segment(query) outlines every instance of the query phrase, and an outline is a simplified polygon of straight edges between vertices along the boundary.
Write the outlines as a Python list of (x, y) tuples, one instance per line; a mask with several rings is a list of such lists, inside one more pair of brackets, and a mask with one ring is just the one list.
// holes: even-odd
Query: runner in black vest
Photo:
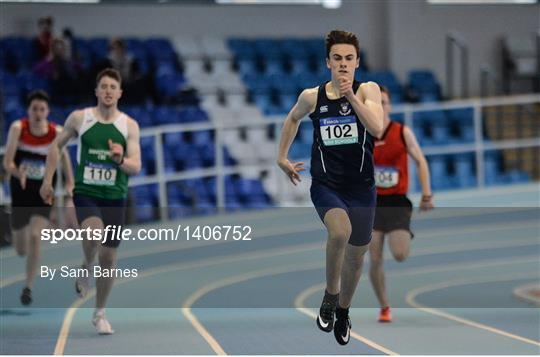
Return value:
[[(13, 244), (18, 255), (27, 257), (26, 264), (26, 276), (25, 285), (20, 296), (20, 300), (23, 305), (29, 305), (33, 302), (32, 293), (35, 278), (38, 273), (41, 250), (41, 234), (43, 229), (50, 228), (50, 219), (51, 205), (44, 202), (40, 196), (39, 192), (44, 176), (46, 156), (55, 139), (62, 131), (61, 127), (49, 121), (49, 95), (41, 89), (30, 93), (27, 100), (27, 117), (17, 120), (11, 124), (8, 135), (5, 155), (3, 161), (4, 168), (10, 176), (11, 203), (12, 207), (11, 223)], [(62, 166), (65, 179), (64, 186), (67, 194), (71, 197), (74, 181), (70, 160), (67, 151), (62, 150)]]
[[(303, 170), (303, 162), (292, 163), (287, 158), (289, 148), (297, 132), (301, 119), (309, 114), (314, 127), (314, 140), (312, 149), (311, 168), (312, 181), (311, 198), (318, 213), (328, 230), (328, 238), (326, 250), (326, 290), (317, 320), (318, 327), (325, 332), (334, 331), (337, 342), (343, 345), (349, 342), (351, 323), (348, 315), (354, 292), (359, 281), (364, 256), (371, 238), (376, 198), (372, 157), (373, 137), (381, 135), (383, 126), (383, 113), (379, 86), (372, 82), (360, 84), (354, 81), (354, 73), (359, 64), (359, 45), (355, 34), (343, 31), (331, 31), (326, 38), (327, 67), (331, 70), (331, 81), (314, 88), (304, 90), (285, 120), (280, 142), (278, 164), (294, 184), (300, 180), (299, 172)], [(337, 318), (334, 325), (334, 313)]]

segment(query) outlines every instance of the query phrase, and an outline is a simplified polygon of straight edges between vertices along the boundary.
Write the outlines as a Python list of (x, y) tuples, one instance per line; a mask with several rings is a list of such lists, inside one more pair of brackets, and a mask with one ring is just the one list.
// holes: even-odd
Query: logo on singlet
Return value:
[(349, 103), (347, 102), (342, 102), (344, 103), (340, 103), (341, 109), (339, 112), (341, 115), (345, 116), (350, 114), (351, 113), (351, 109), (349, 107)]
[(110, 151), (106, 150), (97, 149), (89, 148), (88, 153), (88, 154), (92, 155), (96, 155), (98, 159), (103, 161), (107, 159), (110, 155)]
[(323, 105), (325, 106), (321, 106), (319, 109), (320, 113), (324, 113), (328, 112), (328, 105)]

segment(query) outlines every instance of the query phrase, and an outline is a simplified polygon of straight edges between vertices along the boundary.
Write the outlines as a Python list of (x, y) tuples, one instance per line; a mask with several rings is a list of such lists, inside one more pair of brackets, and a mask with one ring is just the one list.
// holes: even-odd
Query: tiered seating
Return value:
[[(50, 91), (51, 87), (49, 81), (32, 73), (32, 69), (37, 60), (31, 39), (27, 38), (9, 37), (0, 40), (0, 82), (4, 113), (7, 119), (3, 129), (5, 133), (12, 121), (20, 117), (26, 110), (24, 101), (26, 94), (32, 90), (39, 89)], [(155, 75), (156, 88), (160, 98), (164, 101), (177, 94), (185, 82), (178, 65), (177, 56), (168, 40), (164, 39), (150, 39), (146, 40), (134, 39), (126, 39), (128, 50), (135, 58), (143, 73), (150, 73), (150, 68)], [(92, 70), (95, 65), (104, 59), (107, 55), (109, 39), (105, 38), (98, 38), (86, 39), (76, 38), (73, 44), (74, 56), (86, 71)], [(82, 103), (71, 103), (70, 106), (76, 106)]]
[[(435, 190), (446, 190), (450, 189), (472, 187), (476, 185), (474, 158), (474, 153), (464, 153), (466, 154), (452, 155), (429, 155), (427, 158), (429, 165), (431, 177), (432, 187)], [(416, 190), (420, 188), (418, 181), (414, 186)], [(414, 181), (418, 179), (413, 176)]]
[(317, 40), (306, 40), (288, 39), (284, 40), (266, 39), (253, 40), (239, 39), (229, 39), (228, 44), (234, 55), (236, 67), (239, 75), (249, 89), (251, 101), (259, 106), (264, 113), (269, 115), (286, 113), (295, 102), (300, 89), (312, 85), (314, 86), (327, 79), (325, 63), (324, 42)]
[(421, 70), (414, 70), (409, 72), (408, 80), (408, 84), (409, 96), (413, 101), (426, 102), (431, 102), (438, 101), (442, 99), (440, 86), (434, 75), (431, 71)]
[(137, 222), (147, 222), (156, 219), (158, 212), (158, 189), (157, 185), (143, 185), (141, 186), (137, 186), (130, 189), (132, 204), (133, 207), (136, 207), (135, 214)]
[(472, 108), (465, 108), (463, 109), (449, 110), (445, 111), (441, 110), (417, 112), (413, 113), (413, 126), (415, 134), (421, 146), (457, 144), (470, 143), (474, 141), (474, 135), (473, 112)]
[[(296, 99), (301, 89), (316, 86), (329, 79), (329, 73), (325, 63), (326, 59), (324, 41), (317, 39), (249, 39), (233, 38), (228, 41), (229, 47), (233, 53), (237, 72), (248, 88), (251, 101), (259, 106), (266, 115), (283, 114), (289, 111)], [(356, 72), (356, 79), (363, 82), (368, 81), (374, 81), (387, 87), (391, 93), (393, 102), (400, 103), (407, 99), (414, 101), (425, 101), (440, 100), (440, 86), (432, 73), (428, 71), (411, 71), (409, 78), (409, 83), (406, 91), (392, 71), (383, 71), (367, 72), (365, 65), (365, 52), (360, 53), (360, 67)]]
[(391, 71), (378, 71), (370, 72), (356, 71), (356, 80), (363, 82), (373, 81), (377, 83), (386, 87), (390, 91), (391, 99), (393, 104), (397, 104), (401, 103), (405, 101), (405, 93), (403, 87), (399, 82), (395, 74)]
[(289, 156), (294, 160), (304, 160), (310, 157), (311, 153), (311, 148), (313, 140), (313, 125), (309, 122), (302, 122), (300, 126), (298, 131), (297, 136), (291, 147), (289, 152)]
[[(129, 53), (136, 59), (140, 72), (151, 77), (156, 94), (151, 96), (151, 87), (146, 102), (139, 105), (120, 105), (120, 109), (136, 119), (142, 128), (172, 124), (185, 124), (209, 121), (209, 114), (213, 120), (220, 120), (219, 110), (224, 108), (211, 106), (208, 111), (198, 107), (199, 99), (193, 94), (189, 98), (183, 93), (183, 101), (178, 100), (179, 93), (186, 90), (189, 78), (193, 83), (208, 82), (215, 100), (218, 89), (229, 91), (237, 97), (226, 98), (232, 109), (237, 107), (237, 112), (224, 116), (225, 120), (235, 120), (242, 117), (263, 118), (256, 108), (245, 105), (245, 90), (243, 84), (231, 70), (231, 57), (222, 40), (205, 38), (185, 52), (184, 66), (188, 72), (188, 79), (184, 74), (176, 49), (167, 39), (159, 38), (144, 39), (126, 38), (125, 42)], [(50, 89), (49, 82), (32, 74), (31, 70), (36, 61), (31, 40), (23, 38), (5, 38), (0, 41), (0, 85), (5, 121), (5, 133), (13, 121), (27, 115), (23, 100), (29, 91), (35, 89)], [(214, 132), (206, 130), (181, 133), (167, 133), (163, 135), (164, 171), (170, 173), (213, 167), (215, 163)], [(171, 218), (194, 214), (208, 214), (216, 211), (216, 190), (215, 178), (206, 178), (169, 183), (167, 189)], [(227, 179), (232, 185), (233, 190), (227, 193), (227, 210), (267, 207), (271, 204), (270, 197), (265, 192), (259, 179), (237, 177)], [(72, 43), (75, 54), (81, 61), (81, 66), (88, 71), (107, 56), (109, 39), (105, 38), (77, 39)], [(131, 188), (132, 198), (137, 208), (135, 214), (138, 221), (146, 221), (158, 218), (158, 185), (145, 185)], [(141, 141), (141, 151), (143, 166), (139, 176), (156, 175), (156, 154), (154, 138), (142, 136)], [(70, 112), (88, 103), (73, 103), (65, 107), (51, 106), (51, 120), (62, 123)], [(257, 141), (260, 149), (265, 149), (265, 155), (274, 152), (263, 145), (271, 145), (267, 137), (265, 141), (255, 128), (247, 135), (250, 146)], [(226, 141), (222, 148), (225, 166), (238, 164), (231, 154), (236, 148)], [(76, 159), (75, 147), (69, 147), (73, 163)], [(182, 50), (188, 42), (177, 41)], [(203, 69), (207, 63), (212, 71)], [(184, 104), (179, 106), (171, 105), (177, 103)]]

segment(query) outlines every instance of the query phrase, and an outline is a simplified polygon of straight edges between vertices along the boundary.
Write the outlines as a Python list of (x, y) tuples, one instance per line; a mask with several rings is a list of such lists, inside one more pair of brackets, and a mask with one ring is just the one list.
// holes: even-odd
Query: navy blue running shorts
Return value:
[(367, 189), (353, 189), (341, 190), (333, 189), (318, 181), (313, 180), (310, 190), (312, 201), (320, 218), (324, 222), (324, 217), (329, 210), (335, 208), (342, 208), (347, 212), (352, 228), (351, 236), (348, 243), (355, 246), (363, 246), (369, 244), (371, 240), (372, 230), (374, 221), (376, 202), (376, 190), (375, 186)]
[[(115, 199), (117, 200), (102, 199), (80, 194), (75, 194), (73, 199), (76, 210), (77, 218), (80, 224), (86, 219), (90, 217), (96, 217), (102, 220), (104, 227), (108, 225), (123, 226), (125, 222), (127, 199)], [(107, 236), (106, 241), (101, 245), (108, 247), (117, 248), (122, 241), (118, 239), (111, 239)]]

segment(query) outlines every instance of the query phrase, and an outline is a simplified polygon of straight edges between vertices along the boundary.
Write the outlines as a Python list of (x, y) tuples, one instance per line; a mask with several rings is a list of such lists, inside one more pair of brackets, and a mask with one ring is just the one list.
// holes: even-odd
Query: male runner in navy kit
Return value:
[(371, 239), (376, 199), (373, 162), (373, 138), (381, 135), (383, 128), (383, 113), (379, 86), (372, 82), (361, 84), (354, 80), (354, 73), (359, 64), (359, 45), (356, 36), (348, 31), (330, 31), (326, 38), (327, 67), (331, 70), (331, 80), (317, 87), (304, 90), (285, 120), (281, 136), (277, 163), (295, 185), (300, 179), (299, 172), (303, 170), (303, 162), (290, 162), (287, 158), (289, 148), (297, 132), (301, 119), (309, 114), (314, 128), (314, 139), (311, 156), (311, 199), (328, 232), (326, 251), (326, 289), (317, 321), (318, 327), (327, 333), (333, 330), (337, 342), (343, 345), (349, 343), (351, 323), (348, 315), (354, 292), (360, 278), (364, 255)]

